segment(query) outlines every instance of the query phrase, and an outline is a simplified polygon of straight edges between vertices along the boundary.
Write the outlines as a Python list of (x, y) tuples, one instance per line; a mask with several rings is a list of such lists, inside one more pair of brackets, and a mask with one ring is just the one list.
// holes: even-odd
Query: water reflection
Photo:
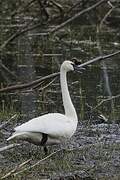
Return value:
[[(83, 27), (76, 26), (75, 28), (71, 27), (68, 32), (68, 36), (61, 39), (56, 35), (54, 38), (49, 38), (42, 36), (37, 35), (37, 37), (30, 34), (26, 34), (26, 36), (16, 44), (17, 58), (17, 71), (19, 76), (19, 80), (23, 82), (29, 82), (33, 80), (57, 71), (59, 71), (60, 64), (66, 59), (68, 59), (72, 57), (76, 57), (80, 59), (84, 62), (100, 54), (97, 48), (96, 35), (96, 27), (89, 26)], [(109, 78), (109, 86), (111, 94), (106, 89), (106, 83), (104, 77), (106, 77), (103, 70), (103, 66), (98, 63), (94, 65), (88, 67), (84, 73), (80, 75), (75, 73), (68, 75), (68, 81), (70, 93), (80, 119), (86, 119), (86, 103), (93, 107), (97, 106), (101, 101), (106, 99), (110, 96), (115, 96), (119, 94), (120, 80), (119, 69), (120, 71), (119, 60), (118, 56), (106, 61), (107, 74)], [(13, 111), (21, 112), (30, 118), (35, 116), (49, 112), (63, 112), (63, 108), (62, 103), (60, 86), (59, 81), (59, 77), (49, 86), (47, 86), (51, 80), (45, 82), (39, 86), (41, 90), (39, 92), (39, 88), (30, 92), (25, 90), (23, 92), (9, 93), (0, 96), (1, 100), (1, 110), (4, 111), (6, 110), (9, 111), (11, 106), (12, 106)], [(119, 48), (115, 45), (117, 44), (119, 35), (117, 31), (117, 37), (115, 32), (107, 29), (100, 34), (99, 34), (103, 51), (104, 54), (108, 54), (117, 50)], [(119, 106), (119, 99), (114, 99), (113, 103), (114, 105), (114, 110), (110, 100), (104, 103), (97, 109), (100, 111), (106, 116), (111, 119), (120, 119)], [(15, 58), (13, 53), (14, 51), (14, 47), (11, 51), (12, 58)], [(2, 76), (1, 78), (2, 83), (4, 83)], [(33, 34), (37, 32), (33, 32)]]

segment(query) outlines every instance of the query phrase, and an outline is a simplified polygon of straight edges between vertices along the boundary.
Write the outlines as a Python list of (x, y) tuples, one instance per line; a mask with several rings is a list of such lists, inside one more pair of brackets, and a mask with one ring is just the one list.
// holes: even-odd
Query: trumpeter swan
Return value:
[(69, 70), (70, 71), (78, 70), (79, 62), (75, 60), (74, 62), (72, 61), (64, 61), (61, 66), (60, 71), (60, 79), (62, 95), (63, 102), (65, 113), (65, 115), (58, 113), (50, 113), (34, 118), (23, 124), (15, 128), (15, 132), (12, 135), (12, 136), (7, 139), (8, 141), (12, 139), (18, 139), (27, 141), (36, 145), (44, 146), (44, 150), (47, 154), (47, 150), (46, 146), (54, 144), (59, 143), (65, 139), (69, 138), (75, 133), (77, 126), (78, 120), (76, 112), (71, 100), (68, 89), (67, 82), (66, 74)]

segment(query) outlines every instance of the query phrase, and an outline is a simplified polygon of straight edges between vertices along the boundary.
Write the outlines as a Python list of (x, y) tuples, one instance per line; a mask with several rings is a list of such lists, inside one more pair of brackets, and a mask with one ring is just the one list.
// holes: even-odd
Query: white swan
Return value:
[(8, 141), (12, 139), (18, 139), (27, 141), (34, 144), (43, 146), (44, 148), (44, 150), (47, 154), (47, 150), (46, 145), (49, 145), (59, 143), (65, 139), (69, 138), (75, 133), (77, 126), (78, 120), (76, 112), (71, 100), (68, 89), (66, 75), (67, 72), (70, 71), (78, 70), (78, 65), (80, 64), (76, 61), (72, 62), (73, 61), (64, 61), (60, 69), (60, 78), (62, 94), (64, 108), (65, 110), (65, 115), (58, 113), (49, 113), (33, 119), (28, 121), (28, 122), (21, 124), (23, 125), (18, 126), (15, 128), (15, 132), (12, 135), (12, 136), (7, 139)]

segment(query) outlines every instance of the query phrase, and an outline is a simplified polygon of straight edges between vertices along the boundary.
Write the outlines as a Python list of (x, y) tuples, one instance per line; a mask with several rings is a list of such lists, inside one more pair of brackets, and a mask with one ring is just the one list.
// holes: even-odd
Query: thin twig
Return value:
[(17, 166), (12, 170), (3, 176), (2, 175), (1, 179), (5, 179), (12, 175), (14, 174), (12, 173), (14, 173), (18, 170), (20, 170), (18, 169), (24, 166), (29, 163), (32, 159), (29, 159), (23, 162), (19, 165)]
[(40, 160), (34, 164), (20, 171), (19, 171), (13, 175), (15, 176), (26, 171), (31, 169), (38, 165), (42, 162), (48, 159), (59, 152), (65, 149), (57, 149), (59, 150), (55, 151), (44, 158)]
[(0, 148), (0, 152), (2, 152), (13, 148), (21, 145), (22, 144), (13, 143), (15, 144), (11, 144), (7, 146)]
[(51, 85), (56, 79), (56, 77), (51, 81), (47, 84), (48, 85), (42, 86), (40, 89), (39, 87), (44, 83), (44, 81), (39, 83), (32, 88), (34, 89), (38, 89), (39, 88), (39, 92), (40, 91), (45, 89)]
[(42, 11), (43, 11), (47, 19), (46, 20), (50, 19), (49, 18), (49, 15), (45, 7), (43, 2), (41, 0), (37, 0), (40, 6), (41, 10)]
[(104, 145), (104, 142), (97, 142), (97, 143), (85, 145), (81, 146), (82, 147), (67, 149), (63, 148), (59, 149), (56, 151), (50, 154), (44, 158), (40, 160), (34, 164), (28, 167), (24, 168), (24, 169), (13, 174), (15, 176), (24, 172), (30, 170), (38, 165), (42, 162), (48, 159), (59, 152), (65, 150), (63, 151), (71, 152), (76, 151), (80, 151), (86, 149), (88, 149), (94, 146), (99, 146)]
[(120, 94), (118, 94), (118, 95), (110, 97), (110, 98), (103, 100), (96, 106), (92, 109), (95, 110), (96, 109), (104, 103), (111, 100), (115, 99), (120, 97)]
[(0, 65), (3, 70), (9, 74), (12, 78), (17, 79), (17, 76), (6, 67), (2, 62), (2, 60), (0, 60)]
[(114, 56), (120, 54), (120, 50), (118, 51), (107, 55), (99, 56), (97, 57), (84, 63), (80, 65), (79, 64), (79, 68), (83, 67), (96, 62), (99, 61), (105, 60)]
[(62, 17), (64, 15), (64, 11), (62, 5), (57, 2), (53, 1), (55, 0), (50, 0), (51, 3), (55, 6), (57, 7), (55, 8), (58, 8)]
[(65, 12), (65, 15), (69, 15), (67, 14), (71, 13), (71, 11), (79, 5), (80, 5), (81, 2), (80, 1), (78, 2), (72, 6), (72, 7), (68, 9), (69, 10)]
[(100, 27), (101, 30), (103, 25), (103, 24), (106, 20), (108, 17), (112, 12), (115, 8), (113, 5), (110, 10), (106, 13), (104, 17), (100, 23), (99, 27)]
[(4, 123), (0, 125), (0, 129), (3, 129), (6, 125), (10, 123), (10, 121), (16, 118), (17, 116), (17, 114), (14, 115)]
[(49, 32), (50, 34), (54, 33), (60, 29), (62, 29), (62, 28), (70, 23), (77, 18), (86, 13), (94, 9), (103, 3), (107, 2), (109, 0), (102, 0), (100, 1), (99, 1), (93, 5), (87, 8), (76, 14), (75, 15), (64, 22), (57, 26)]
[[(105, 143), (103, 142), (97, 142), (97, 143), (85, 145), (82, 146), (77, 148), (67, 149), (63, 148), (59, 149), (56, 151), (55, 151), (42, 159), (38, 161), (34, 164), (21, 170), (21, 171), (16, 172), (16, 171), (25, 165), (29, 163), (32, 159), (28, 159), (28, 160), (22, 163), (9, 172), (0, 179), (4, 179), (12, 175), (15, 176), (24, 172), (30, 170), (38, 165), (42, 162), (48, 159), (59, 152), (63, 150), (66, 151), (70, 152), (74, 151), (78, 151), (90, 148), (94, 146), (98, 146), (105, 145)], [(109, 144), (112, 142), (108, 142)]]
[(46, 85), (38, 90), (41, 91), (42, 89), (42, 91), (49, 87), (56, 79), (56, 77)]
[(34, 87), (33, 85), (33, 89), (36, 89), (43, 84), (44, 84), (44, 81), (42, 81), (36, 85), (36, 83)]
[[(0, 47), (0, 51), (2, 51), (7, 45), (8, 44), (16, 38), (29, 31), (39, 27), (40, 25), (41, 27), (41, 22), (39, 23), (34, 25), (30, 27), (28, 27), (20, 31), (18, 31), (8, 38)], [(46, 34), (47, 34), (47, 33), (46, 32)]]
[(110, 7), (114, 8), (115, 6), (110, 2), (112, 1), (109, 1), (107, 2)]
[(27, 11), (25, 10), (30, 6), (31, 6), (32, 3), (36, 1), (37, 0), (32, 0), (26, 4), (22, 7), (20, 7), (16, 10), (15, 8), (15, 11), (12, 12), (11, 17), (13, 17), (17, 14), (20, 13), (18, 14), (25, 12), (23, 11)]

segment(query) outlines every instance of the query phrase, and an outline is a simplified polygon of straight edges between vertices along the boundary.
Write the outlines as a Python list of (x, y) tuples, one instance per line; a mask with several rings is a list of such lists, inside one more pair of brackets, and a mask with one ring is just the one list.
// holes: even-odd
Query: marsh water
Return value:
[[(62, 151), (57, 153), (53, 156), (42, 162), (34, 168), (28, 168), (41, 159), (45, 157), (42, 148), (29, 144), (23, 144), (14, 148), (2, 151), (0, 157), (0, 172), (2, 177), (19, 165), (30, 158), (32, 158), (32, 161), (20, 169), (19, 168), (7, 178), (14, 179), (99, 179), (120, 179), (120, 132), (119, 128), (120, 116), (120, 98), (119, 94), (120, 84), (120, 54), (104, 61), (93, 64), (89, 66), (81, 73), (72, 72), (68, 74), (68, 84), (71, 97), (77, 112), (79, 121), (77, 131), (72, 140), (61, 147), (66, 147), (66, 152)], [(2, 62), (13, 71), (17, 78), (5, 75), (1, 67), (1, 74), (0, 78), (1, 84), (1, 88), (7, 86), (31, 82), (42, 77), (59, 71), (61, 63), (65, 60), (77, 57), (83, 63), (97, 56), (110, 54), (120, 49), (120, 35), (119, 28), (114, 27), (114, 25), (105, 26), (98, 32), (98, 25), (80, 24), (79, 20), (74, 24), (72, 24), (61, 30), (49, 37), (44, 34), (42, 29), (36, 29), (28, 32), (13, 41), (1, 52)], [(59, 76), (46, 80), (32, 88), (23, 89), (0, 94), (0, 115), (1, 125), (7, 123), (4, 128), (0, 129), (0, 146), (1, 148), (8, 145), (6, 140), (10, 135), (15, 126), (40, 115), (51, 112), (59, 112), (64, 113), (64, 111), (61, 94)], [(4, 29), (7, 33), (7, 25), (15, 30), (20, 25), (16, 22), (12, 22), (6, 18), (6, 21), (1, 20), (1, 45), (6, 38), (4, 34)], [(49, 147), (49, 153), (58, 150), (59, 146)], [(98, 117), (101, 114), (106, 117), (107, 121), (101, 122)], [(26, 166), (28, 169), (24, 171)]]
[[(55, 72), (59, 72), (60, 66), (63, 61), (69, 59), (76, 57), (81, 60), (82, 63), (92, 59), (93, 58), (101, 55), (106, 55), (119, 50), (119, 31), (112, 29), (104, 29), (102, 33), (97, 33), (97, 27), (86, 26), (76, 25), (76, 27), (72, 26), (68, 28), (65, 32), (60, 32), (64, 38), (63, 40), (59, 41), (58, 37), (60, 36), (59, 33), (54, 37), (49, 38), (45, 36), (41, 35), (41, 33), (33, 32), (27, 33), (26, 36), (22, 37), (12, 44), (14, 48), (6, 53), (8, 57), (6, 58), (6, 63), (10, 63), (12, 70), (15, 71), (18, 79), (18, 83), (25, 83), (30, 82), (41, 77), (46, 76)], [(81, 73), (68, 73), (68, 84), (71, 96), (79, 117), (80, 121), (86, 118), (85, 114), (87, 113), (87, 105), (91, 106), (91, 109), (95, 109), (105, 115), (109, 121), (119, 121), (120, 116), (119, 109), (119, 97), (114, 99), (114, 95), (115, 96), (119, 95), (120, 79), (120, 69), (119, 54), (102, 62), (98, 62), (89, 66)], [(61, 96), (59, 77), (52, 78), (54, 79), (47, 80), (36, 87), (34, 91), (29, 89), (25, 90), (1, 94), (1, 113), (4, 112), (10, 113), (13, 112), (25, 114), (26, 116), (33, 117), (39, 114), (50, 112), (62, 112), (63, 108)], [(9, 77), (4, 78), (4, 74), (1, 78), (1, 87), (8, 82), (10, 83)], [(13, 79), (11, 84), (16, 86), (17, 82)], [(99, 43), (102, 49), (102, 54), (99, 51)], [(104, 99), (105, 101), (100, 106), (96, 108)], [(100, 35), (100, 42), (97, 42)], [(114, 100), (106, 100), (110, 98)], [(11, 60), (8, 61), (7, 58)]]

